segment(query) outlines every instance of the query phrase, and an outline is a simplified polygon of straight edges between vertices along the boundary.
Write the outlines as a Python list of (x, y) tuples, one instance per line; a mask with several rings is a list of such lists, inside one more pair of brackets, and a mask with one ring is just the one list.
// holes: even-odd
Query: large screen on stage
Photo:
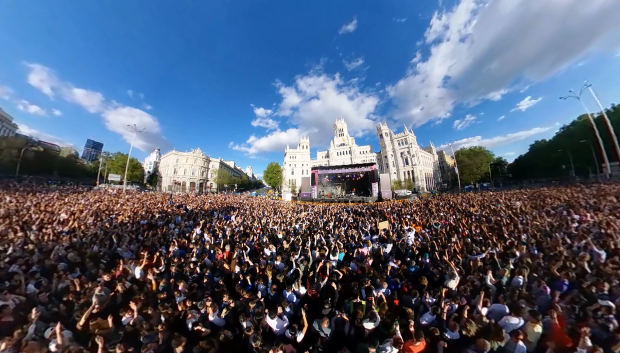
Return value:
[(309, 177), (302, 177), (301, 180), (301, 192), (304, 193), (310, 193), (311, 191), (311, 178)]

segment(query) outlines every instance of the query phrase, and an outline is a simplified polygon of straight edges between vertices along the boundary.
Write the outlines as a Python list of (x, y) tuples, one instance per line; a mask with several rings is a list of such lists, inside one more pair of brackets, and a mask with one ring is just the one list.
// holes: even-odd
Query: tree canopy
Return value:
[(486, 177), (488, 181), (489, 172), (491, 164), (496, 161), (494, 154), (484, 147), (478, 146), (473, 146), (475, 147), (461, 148), (455, 152), (455, 156), (458, 167), (459, 175), (463, 186), (482, 181)]
[[(93, 170), (91, 167), (80, 160), (73, 155), (69, 155), (65, 157), (46, 149), (42, 151), (38, 151), (25, 150), (20, 165), (20, 175), (40, 176), (51, 177), (61, 177), (77, 179), (92, 179), (93, 183), (95, 182), (97, 169)], [(21, 151), (24, 147), (32, 145), (37, 145), (37, 141), (31, 141), (22, 137), (15, 136), (13, 137), (3, 137), (0, 141), (0, 174), (14, 175)]]
[[(576, 176), (586, 177), (591, 174), (597, 173), (597, 163), (601, 173), (605, 172), (602, 167), (603, 157), (592, 127), (587, 115), (581, 115), (567, 125), (562, 126), (551, 139), (538, 140), (531, 144), (528, 151), (514, 160), (509, 166), (508, 171), (515, 179), (559, 178), (571, 176), (571, 159), (572, 159)], [(600, 134), (610, 162), (618, 161), (610, 133), (600, 113), (595, 115), (594, 120)], [(620, 134), (620, 106), (612, 105), (606, 112), (617, 136)]]
[(282, 168), (279, 163), (275, 162), (270, 162), (264, 172), (263, 175), (264, 180), (267, 185), (275, 189), (279, 189), (282, 185), (283, 181), (283, 172)]
[[(117, 152), (112, 154), (111, 154), (106, 162), (107, 164), (107, 170), (108, 174), (118, 174), (122, 178), (124, 177), (128, 154)], [(129, 165), (127, 174), (127, 182), (135, 182), (142, 183), (144, 179), (144, 170), (142, 165), (136, 158), (132, 157), (129, 160)]]

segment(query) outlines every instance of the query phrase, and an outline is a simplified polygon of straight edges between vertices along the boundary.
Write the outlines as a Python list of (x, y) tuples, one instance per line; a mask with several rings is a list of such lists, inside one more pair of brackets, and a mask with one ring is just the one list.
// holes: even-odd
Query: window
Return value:
[(409, 160), (406, 156), (405, 158), (405, 165), (408, 166), (409, 166)]
[(291, 175), (294, 175), (294, 170), (291, 170)]
[(184, 169), (184, 173), (182, 174), (187, 175), (187, 171), (188, 170)]
[(175, 167), (174, 172), (173, 174), (176, 175), (178, 171)]
[(192, 170), (192, 176), (195, 176), (196, 175), (196, 171), (194, 170)]
[(179, 159), (177, 157), (175, 163), (178, 164), (179, 163)]

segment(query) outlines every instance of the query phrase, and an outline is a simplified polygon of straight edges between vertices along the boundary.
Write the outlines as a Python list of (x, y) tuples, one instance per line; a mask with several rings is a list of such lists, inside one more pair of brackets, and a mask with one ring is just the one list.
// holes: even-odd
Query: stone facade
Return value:
[(208, 191), (209, 175), (209, 171), (211, 160), (208, 156), (204, 155), (200, 149), (195, 149), (189, 152), (183, 152), (174, 150), (167, 153), (162, 156), (159, 164), (159, 169), (161, 177), (161, 185), (162, 191), (169, 192), (203, 192)]
[(456, 178), (455, 165), (454, 158), (444, 151), (438, 151), (439, 163), (440, 171), (443, 184), (444, 184), (449, 188), (453, 186), (451, 184), (452, 180)]
[(364, 163), (376, 163), (381, 174), (390, 174), (390, 182), (411, 180), (419, 190), (423, 192), (432, 190), (440, 186), (441, 178), (438, 154), (432, 143), (427, 147), (420, 147), (413, 132), (405, 128), (403, 132), (396, 134), (384, 123), (378, 124), (376, 133), (379, 139), (381, 151), (373, 153), (371, 145), (357, 146), (355, 139), (349, 135), (346, 122), (342, 117), (334, 122), (334, 138), (330, 143), (329, 151), (317, 151), (317, 159), (312, 159), (310, 153), (310, 142), (308, 137), (302, 137), (296, 148), (291, 148), (287, 146), (284, 152), (283, 173), (283, 191), (299, 191), (303, 177), (309, 177), (311, 168), (319, 166), (346, 165)]
[(13, 120), (13, 119), (10, 115), (0, 108), (0, 137), (11, 137), (15, 135), (19, 127)]

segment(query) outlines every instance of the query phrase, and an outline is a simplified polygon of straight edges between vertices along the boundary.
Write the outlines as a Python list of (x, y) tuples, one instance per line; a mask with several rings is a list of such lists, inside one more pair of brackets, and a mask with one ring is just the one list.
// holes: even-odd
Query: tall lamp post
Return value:
[(589, 88), (589, 86), (587, 83), (582, 86), (578, 94), (571, 90), (569, 90), (569, 95), (561, 97), (559, 99), (566, 100), (572, 98), (578, 100), (582, 105), (584, 109), (593, 128), (600, 149), (603, 157), (603, 161), (606, 166), (606, 173), (608, 177), (611, 175), (611, 170), (609, 162), (605, 148), (601, 137), (597, 127), (593, 118), (589, 110), (583, 101), (582, 102), (581, 96), (585, 90)]
[(453, 144), (451, 141), (450, 146), (451, 150), (453, 158), (454, 158), (455, 165), (455, 169), (457, 176), (458, 185), (459, 189), (459, 194), (461, 191), (461, 186), (460, 175), (457, 161), (456, 156), (453, 149)]
[(16, 168), (15, 174), (15, 178), (17, 179), (19, 175), (20, 165), (21, 167), (21, 161), (23, 157), (24, 152), (27, 150), (29, 150), (38, 152), (42, 152), (43, 150), (43, 148), (39, 146), (27, 146), (23, 148), (22, 147), (19, 157), (18, 162)]
[(146, 133), (145, 129), (143, 128), (138, 129), (138, 128), (135, 123), (131, 125), (126, 125), (131, 128), (133, 132), (133, 136), (128, 154), (124, 176), (124, 181), (123, 190), (125, 193), (127, 186), (127, 177), (130, 158), (133, 147), (136, 137), (138, 133)]
[[(575, 170), (572, 155), (569, 150), (566, 150), (566, 151), (568, 155), (571, 167), (571, 171), (573, 179), (575, 176)], [(562, 152), (564, 150), (558, 150), (558, 152)]]
[(598, 161), (593, 145), (587, 140), (581, 140), (580, 143), (588, 143), (589, 146), (592, 152), (593, 158), (595, 163), (595, 167), (597, 175), (597, 181), (599, 180), (600, 172), (600, 167)]
[(592, 88), (592, 84), (591, 84), (586, 81), (584, 85), (589, 91), (599, 107), (602, 113), (604, 121), (608, 129), (613, 141), (617, 159), (620, 164), (620, 146), (617, 137), (608, 117), (605, 110), (597, 96)]

